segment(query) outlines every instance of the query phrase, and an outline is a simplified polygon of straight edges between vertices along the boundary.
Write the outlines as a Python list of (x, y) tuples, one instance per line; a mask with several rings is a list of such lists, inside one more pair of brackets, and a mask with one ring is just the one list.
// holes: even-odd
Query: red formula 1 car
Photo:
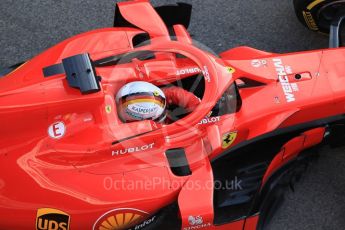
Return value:
[[(339, 26), (344, 18), (339, 10), (331, 25), (331, 49), (285, 54), (273, 54), (246, 47), (238, 47), (217, 55), (197, 47), (186, 30), (192, 8), (187, 4), (154, 8), (145, 0), (117, 3), (114, 28), (96, 30), (73, 37), (53, 47), (27, 62), (3, 70), (0, 79), (0, 229), (23, 229), (54, 230), (81, 229), (105, 230), (174, 229), (192, 230), (196, 229), (243, 230), (262, 229), (279, 202), (282, 193), (297, 180), (315, 154), (315, 148), (322, 144), (340, 145), (345, 137), (345, 50), (339, 47)], [(178, 106), (168, 106), (167, 111), (170, 118), (169, 124), (148, 120), (126, 123), (119, 118), (114, 96), (123, 85), (134, 81), (145, 81), (162, 88), (173, 85), (194, 93), (201, 101), (194, 111), (186, 111)], [(310, 1), (313, 7), (330, 1)], [(307, 19), (313, 18), (314, 11), (309, 11)]]

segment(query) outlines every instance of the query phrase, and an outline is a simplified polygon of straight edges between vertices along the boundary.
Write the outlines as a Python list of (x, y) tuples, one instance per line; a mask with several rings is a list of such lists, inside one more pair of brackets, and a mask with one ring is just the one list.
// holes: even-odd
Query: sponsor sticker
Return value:
[(204, 223), (202, 216), (198, 215), (200, 216), (189, 216), (188, 218), (188, 222), (190, 226), (188, 227), (183, 228), (183, 230), (189, 230), (200, 229), (208, 227), (212, 226), (211, 225), (211, 223)]
[(222, 148), (225, 149), (229, 148), (233, 143), (235, 140), (237, 136), (237, 131), (233, 131), (235, 132), (230, 132), (223, 135), (222, 140)]
[(204, 70), (202, 71), (204, 76), (205, 80), (210, 83), (211, 81), (210, 75), (208, 70), (207, 66), (204, 66)]
[(66, 127), (64, 123), (60, 121), (53, 124), (48, 127), (48, 133), (51, 138), (56, 139), (62, 138), (65, 134), (66, 130)]
[(190, 68), (177, 70), (177, 71), (176, 75), (181, 76), (179, 75), (194, 74), (199, 73), (201, 72), (200, 68), (196, 67), (194, 68)]
[(149, 107), (147, 108), (139, 106), (138, 107), (135, 103), (134, 105), (128, 105), (127, 109), (131, 112), (133, 111), (137, 113), (146, 114), (151, 114), (156, 112), (157, 109), (158, 111), (158, 106), (154, 105), (156, 106)]
[(117, 150), (113, 150), (112, 152), (112, 156), (117, 156), (124, 155), (128, 153), (132, 153), (144, 151), (148, 150), (153, 148), (155, 143), (151, 143), (151, 144), (142, 145), (142, 146), (133, 147)]
[(192, 226), (203, 224), (203, 218), (200, 216), (189, 216), (188, 219), (189, 224)]
[(255, 59), (251, 61), (251, 65), (256, 68), (263, 67), (261, 66), (265, 66), (267, 65), (267, 61), (265, 60), (263, 60)]
[(206, 124), (219, 122), (220, 120), (220, 116), (216, 116), (218, 117), (206, 117), (199, 122), (198, 124), (201, 125)]
[(294, 92), (295, 92), (299, 91), (298, 85), (295, 83), (291, 83), (290, 84), (289, 79), (287, 74), (292, 73), (292, 70), (290, 66), (284, 66), (283, 61), (279, 58), (278, 58), (273, 59), (273, 61), (276, 69), (277, 75), (278, 73), (279, 82), (281, 86), (285, 96), (285, 98), (288, 103), (293, 102), (296, 100)]
[(115, 209), (108, 212), (104, 214), (98, 218), (93, 226), (93, 230), (126, 230), (124, 229), (133, 230), (138, 230), (142, 229), (151, 224), (156, 220), (156, 216), (149, 218), (150, 216), (148, 213), (137, 209), (124, 208), (122, 209)]
[(207, 66), (204, 66), (202, 71), (201, 69), (197, 67), (193, 68), (189, 68), (185, 69), (177, 70), (176, 74), (177, 76), (189, 74), (195, 74), (200, 73), (202, 72), (204, 76), (206, 81), (209, 82), (211, 81), (210, 75), (208, 70)]
[(70, 216), (66, 213), (62, 211), (56, 209), (48, 208), (41, 208), (37, 210), (36, 225), (36, 230), (69, 230), (70, 222)]

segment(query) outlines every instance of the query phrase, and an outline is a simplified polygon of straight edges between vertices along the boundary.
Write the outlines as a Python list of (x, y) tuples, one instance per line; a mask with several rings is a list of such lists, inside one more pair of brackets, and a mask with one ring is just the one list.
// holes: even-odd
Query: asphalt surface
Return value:
[[(292, 0), (279, 1), (275, 0), (196, 0), (184, 2), (192, 3), (194, 7), (192, 23), (189, 29), (194, 38), (209, 47), (217, 53), (241, 45), (246, 45), (272, 52), (290, 52), (322, 48), (327, 46), (327, 38), (309, 31), (299, 24), (294, 14)], [(97, 1), (93, 0), (30, 0), (0, 0), (0, 67), (8, 66), (28, 59), (60, 41), (79, 33), (97, 28), (108, 27), (112, 26), (114, 6), (114, 1), (110, 0)], [(345, 223), (344, 211), (345, 207), (345, 148), (335, 150), (323, 149), (318, 162), (314, 163), (304, 178), (297, 186), (295, 192), (289, 192), (282, 207), (276, 214), (271, 224), (267, 229), (294, 230), (308, 229), (315, 230), (323, 230), (344, 229)], [(177, 2), (171, 0), (157, 1), (151, 1), (156, 5)]]

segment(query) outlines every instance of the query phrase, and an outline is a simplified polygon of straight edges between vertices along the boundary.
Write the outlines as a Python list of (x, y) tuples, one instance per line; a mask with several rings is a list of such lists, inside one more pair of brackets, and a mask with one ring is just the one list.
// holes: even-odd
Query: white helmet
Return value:
[(120, 89), (116, 96), (116, 101), (119, 115), (121, 119), (125, 122), (137, 121), (149, 119), (150, 120), (154, 120), (159, 122), (165, 119), (166, 113), (165, 114), (166, 104), (166, 98), (162, 90), (156, 86), (150, 83), (141, 81), (135, 81), (127, 84)]

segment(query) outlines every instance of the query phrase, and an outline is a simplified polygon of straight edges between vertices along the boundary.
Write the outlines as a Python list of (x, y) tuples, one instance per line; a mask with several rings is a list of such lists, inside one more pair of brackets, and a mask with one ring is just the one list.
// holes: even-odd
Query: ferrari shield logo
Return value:
[(227, 71), (231, 74), (235, 73), (236, 72), (235, 68), (229, 66), (225, 68), (227, 69)]
[(224, 134), (222, 138), (222, 148), (225, 149), (226, 149), (232, 145), (235, 140), (237, 136), (237, 132), (231, 132)]
[(112, 111), (112, 107), (110, 105), (106, 105), (105, 108), (106, 113), (110, 114)]

